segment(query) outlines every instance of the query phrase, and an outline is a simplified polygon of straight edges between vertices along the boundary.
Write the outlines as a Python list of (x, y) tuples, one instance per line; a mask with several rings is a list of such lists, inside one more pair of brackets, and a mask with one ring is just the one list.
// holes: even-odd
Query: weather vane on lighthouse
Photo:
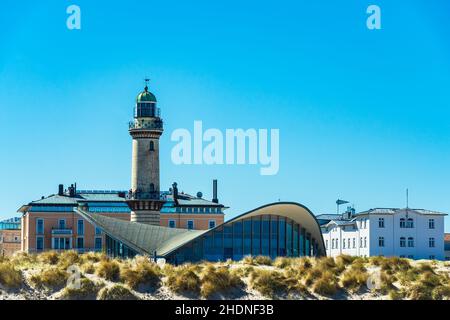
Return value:
[(145, 83), (145, 87), (148, 91), (148, 86), (150, 79), (148, 78), (146, 78), (144, 79)]

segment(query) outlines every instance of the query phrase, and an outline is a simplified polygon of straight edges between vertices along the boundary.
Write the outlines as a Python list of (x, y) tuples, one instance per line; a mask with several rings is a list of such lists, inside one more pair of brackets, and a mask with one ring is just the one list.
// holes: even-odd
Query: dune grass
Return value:
[(97, 297), (98, 300), (138, 300), (138, 297), (128, 288), (121, 284), (115, 284), (110, 287), (105, 287), (100, 290)]
[(82, 278), (80, 281), (80, 287), (78, 288), (69, 286), (64, 288), (63, 292), (61, 294), (60, 299), (75, 300), (95, 300), (97, 295), (99, 291), (104, 285), (95, 283), (91, 280), (87, 278)]
[(48, 267), (34, 274), (30, 278), (30, 282), (35, 286), (39, 288), (50, 289), (55, 289), (60, 287), (64, 287), (66, 283), (69, 276), (68, 272), (64, 269), (52, 266), (53, 267)]
[(238, 289), (244, 285), (243, 280), (234, 273), (230, 272), (229, 268), (225, 266), (220, 267), (216, 267), (211, 264), (205, 266), (200, 275), (201, 286), (200, 291), (201, 296), (205, 298), (211, 297), (215, 294), (219, 294), (226, 293), (234, 289)]
[(125, 283), (131, 288), (136, 289), (142, 285), (147, 285), (153, 288), (158, 286), (161, 280), (162, 272), (159, 266), (145, 258), (137, 259), (135, 265), (125, 265), (120, 268), (120, 280)]
[(120, 263), (114, 260), (101, 260), (96, 267), (95, 272), (96, 275), (110, 281), (118, 281), (120, 277)]
[(4, 262), (0, 262), (0, 285), (8, 289), (14, 289), (20, 287), (22, 284), (22, 274), (14, 265), (14, 264), (9, 261), (5, 260), (2, 261)]
[(164, 269), (165, 276), (167, 276), (166, 283), (170, 290), (176, 293), (183, 294), (190, 293), (196, 295), (200, 294), (201, 285), (201, 281), (198, 275), (199, 270), (197, 266), (188, 264), (176, 267), (168, 266)]

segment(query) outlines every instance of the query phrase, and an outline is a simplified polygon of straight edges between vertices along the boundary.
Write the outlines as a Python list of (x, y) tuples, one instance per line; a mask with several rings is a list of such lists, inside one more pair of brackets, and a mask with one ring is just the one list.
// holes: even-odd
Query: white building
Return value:
[(349, 208), (343, 215), (321, 215), (317, 216), (322, 229), (323, 236), (328, 256), (337, 256), (341, 254), (356, 256), (396, 256), (413, 259), (431, 259), (444, 260), (444, 218), (447, 214), (421, 209), (404, 209), (382, 208), (373, 209), (356, 214), (353, 208)]

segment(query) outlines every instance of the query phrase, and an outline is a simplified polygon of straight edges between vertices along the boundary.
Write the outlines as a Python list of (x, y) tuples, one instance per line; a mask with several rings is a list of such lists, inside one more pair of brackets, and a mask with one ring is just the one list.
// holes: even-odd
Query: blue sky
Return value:
[[(450, 6), (449, 1), (383, 1), (379, 0), (255, 1), (86, 1), (7, 1), (2, 1), (0, 14), (0, 139), (2, 150), (0, 161), (0, 218), (14, 216), (20, 205), (57, 191), (57, 184), (77, 182), (81, 189), (128, 189), (130, 184), (131, 142), (127, 130), (136, 94), (142, 89), (144, 76), (152, 79), (150, 87), (158, 98), (166, 129), (161, 141), (161, 183), (164, 190), (177, 180), (181, 190), (192, 193), (199, 191), (211, 198), (212, 178), (219, 179), (219, 199), (231, 207), (228, 211), (230, 217), (263, 204), (280, 200), (301, 202), (317, 214), (335, 212), (336, 198), (348, 199), (359, 211), (374, 207), (404, 207), (406, 187), (410, 189), (410, 206), (450, 212)], [(276, 176), (259, 176), (259, 166), (175, 166), (169, 157), (174, 144), (169, 135), (177, 128), (193, 129), (194, 120), (202, 120), (204, 128), (280, 128), (280, 170)], [(382, 12), (382, 30), (369, 31), (366, 27), (366, 8), (371, 4), (380, 5)], [(79, 5), (82, 13), (82, 30), (69, 31), (66, 27), (66, 8), (73, 3)], [(447, 217), (446, 231), (450, 231), (450, 221)]]

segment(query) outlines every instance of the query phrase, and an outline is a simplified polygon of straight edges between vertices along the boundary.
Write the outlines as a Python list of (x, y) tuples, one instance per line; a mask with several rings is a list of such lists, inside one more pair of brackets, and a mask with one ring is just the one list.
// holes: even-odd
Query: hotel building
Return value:
[(316, 216), (320, 223), (325, 243), (327, 255), (332, 257), (344, 254), (355, 256), (395, 256), (413, 259), (431, 259), (444, 260), (444, 218), (446, 214), (434, 211), (419, 209), (412, 209), (378, 208), (358, 213), (352, 208), (348, 208), (346, 212), (341, 215), (336, 214)]

